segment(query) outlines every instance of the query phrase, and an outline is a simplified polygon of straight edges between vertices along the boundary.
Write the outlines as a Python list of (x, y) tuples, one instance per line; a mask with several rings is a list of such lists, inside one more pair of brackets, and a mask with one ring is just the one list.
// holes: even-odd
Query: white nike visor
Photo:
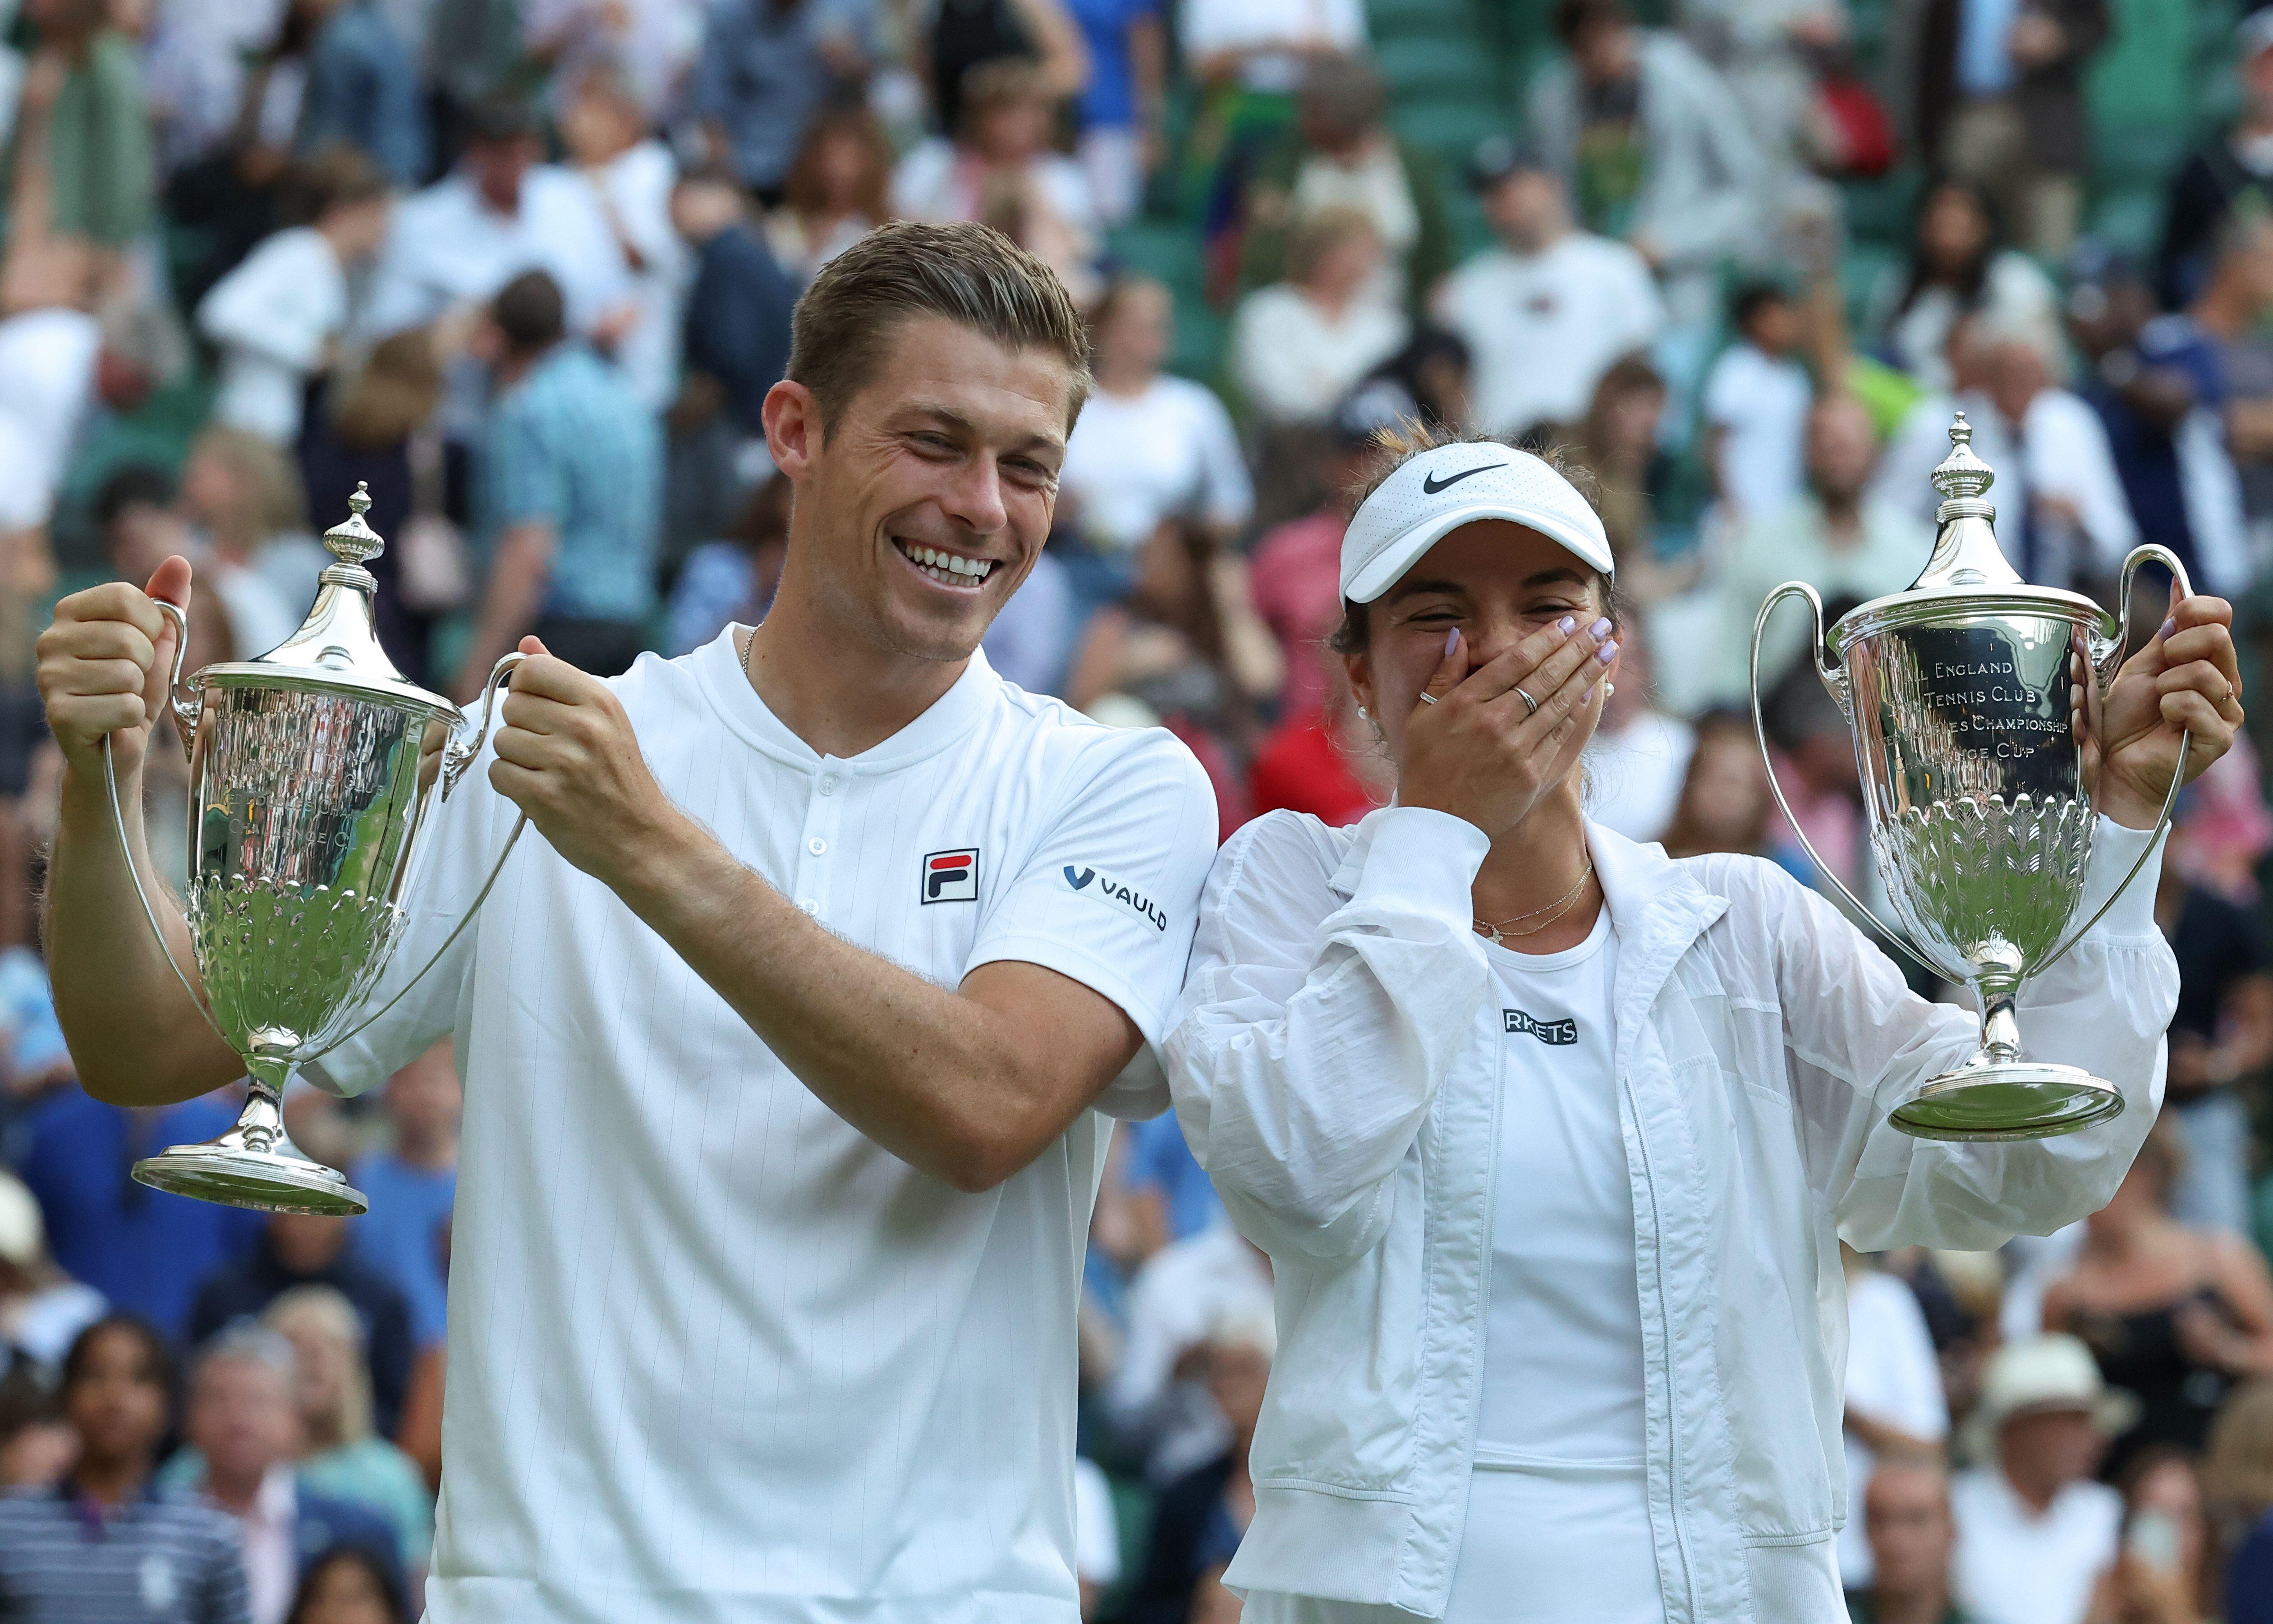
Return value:
[(1451, 443), (1413, 456), (1399, 467), (1362, 502), (1345, 532), (1339, 565), (1341, 596), (1353, 602), (1370, 602), (1384, 595), (1443, 537), (1462, 526), (1481, 520), (1503, 520), (1544, 534), (1596, 571), (1614, 574), (1613, 555), (1599, 515), (1570, 481), (1539, 457), (1496, 442)]

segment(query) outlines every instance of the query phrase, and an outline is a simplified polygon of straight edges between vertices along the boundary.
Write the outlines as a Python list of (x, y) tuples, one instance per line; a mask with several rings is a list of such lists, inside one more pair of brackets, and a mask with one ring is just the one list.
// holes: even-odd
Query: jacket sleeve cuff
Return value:
[[(2079, 918), (2089, 919), (2104, 903), (2149, 847), (2151, 832), (2131, 828), (2102, 815), (2097, 820)], [(2094, 931), (2114, 939), (2156, 935), (2154, 908), (2165, 836), (2154, 840), (2156, 849)]]
[(1359, 833), (1363, 849), (1352, 854), (1361, 866), (1351, 902), (1440, 917), (1467, 932), (1473, 920), (1472, 884), (1489, 849), (1489, 839), (1475, 826), (1451, 814), (1427, 808), (1389, 806), (1368, 814)]

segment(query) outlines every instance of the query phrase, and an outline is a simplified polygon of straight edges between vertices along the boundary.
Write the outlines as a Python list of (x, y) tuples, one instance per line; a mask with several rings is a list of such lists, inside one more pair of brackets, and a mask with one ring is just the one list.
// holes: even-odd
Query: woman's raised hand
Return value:
[(1535, 632), (1477, 669), (1470, 670), (1470, 650), (1457, 629), (1447, 637), (1445, 655), (1407, 722), (1398, 795), (1399, 805), (1429, 807), (1464, 819), (1494, 839), (1524, 819), (1541, 798), (1575, 768), (1589, 731), (1583, 724), (1594, 691), (1607, 675), (1617, 647), (1607, 618), (1585, 625), (1568, 617)]

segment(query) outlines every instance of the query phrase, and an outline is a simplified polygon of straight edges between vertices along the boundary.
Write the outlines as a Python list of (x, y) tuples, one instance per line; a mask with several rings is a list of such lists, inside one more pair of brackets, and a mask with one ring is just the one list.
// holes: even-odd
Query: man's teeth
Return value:
[(944, 584), (957, 586), (974, 585), (985, 580), (994, 568), (994, 561), (973, 559), (902, 541), (899, 545), (902, 551), (924, 572)]

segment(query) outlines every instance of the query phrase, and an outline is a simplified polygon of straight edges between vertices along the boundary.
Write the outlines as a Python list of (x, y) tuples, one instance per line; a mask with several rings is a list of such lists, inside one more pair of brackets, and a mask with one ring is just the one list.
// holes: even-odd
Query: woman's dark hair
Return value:
[(400, 1575), (373, 1553), (357, 1545), (341, 1544), (326, 1550), (303, 1571), (285, 1624), (305, 1624), (313, 1615), (314, 1602), (319, 1588), (333, 1569), (344, 1565), (361, 1568), (380, 1590), (390, 1617), (408, 1624), (409, 1614), (407, 1593)]
[(870, 173), (861, 187), (857, 204), (859, 213), (874, 222), (888, 216), (887, 191), (894, 159), (889, 139), (874, 112), (861, 101), (837, 100), (825, 105), (812, 119), (782, 184), (785, 203), (799, 215), (816, 214), (826, 203), (821, 164), (823, 149), (840, 138), (856, 142), (864, 148), (870, 161)]
[[(2003, 243), (2001, 219), (1992, 193), (1976, 183), (1954, 176), (1941, 176), (1928, 183), (1916, 217), (1920, 232), (1937, 196), (1951, 191), (1963, 195), (1982, 215), (1985, 228), (1981, 246), (1949, 285), (1964, 310), (1971, 310), (1980, 299), (1990, 264)], [(1927, 265), (1921, 241), (1914, 245), (1909, 275), (1893, 314), (1898, 318), (1908, 311), (1925, 289), (1938, 281)]]
[[(1407, 421), (1376, 433), (1373, 440), (1377, 453), (1353, 491), (1352, 511), (1362, 505), (1387, 478), (1411, 458), (1451, 444), (1469, 444), (1527, 450), (1570, 482), (1590, 505), (1599, 505), (1599, 483), (1591, 471), (1571, 460), (1560, 446), (1550, 445), (1536, 450), (1513, 446), (1510, 441), (1493, 436), (1465, 433), (1441, 424)], [(1345, 656), (1363, 652), (1370, 644), (1369, 605), (1344, 599), (1342, 622), (1326, 641), (1330, 651)], [(1594, 582), (1602, 597), (1604, 615), (1616, 625), (1626, 623), (1633, 607), (1611, 574), (1594, 570)]]
[(94, 1321), (79, 1333), (63, 1358), (57, 1390), (59, 1397), (66, 1402), (79, 1384), (86, 1379), (94, 1351), (103, 1337), (125, 1334), (141, 1344), (145, 1371), (152, 1381), (170, 1398), (175, 1390), (176, 1373), (171, 1349), (161, 1333), (140, 1315), (115, 1312)]

